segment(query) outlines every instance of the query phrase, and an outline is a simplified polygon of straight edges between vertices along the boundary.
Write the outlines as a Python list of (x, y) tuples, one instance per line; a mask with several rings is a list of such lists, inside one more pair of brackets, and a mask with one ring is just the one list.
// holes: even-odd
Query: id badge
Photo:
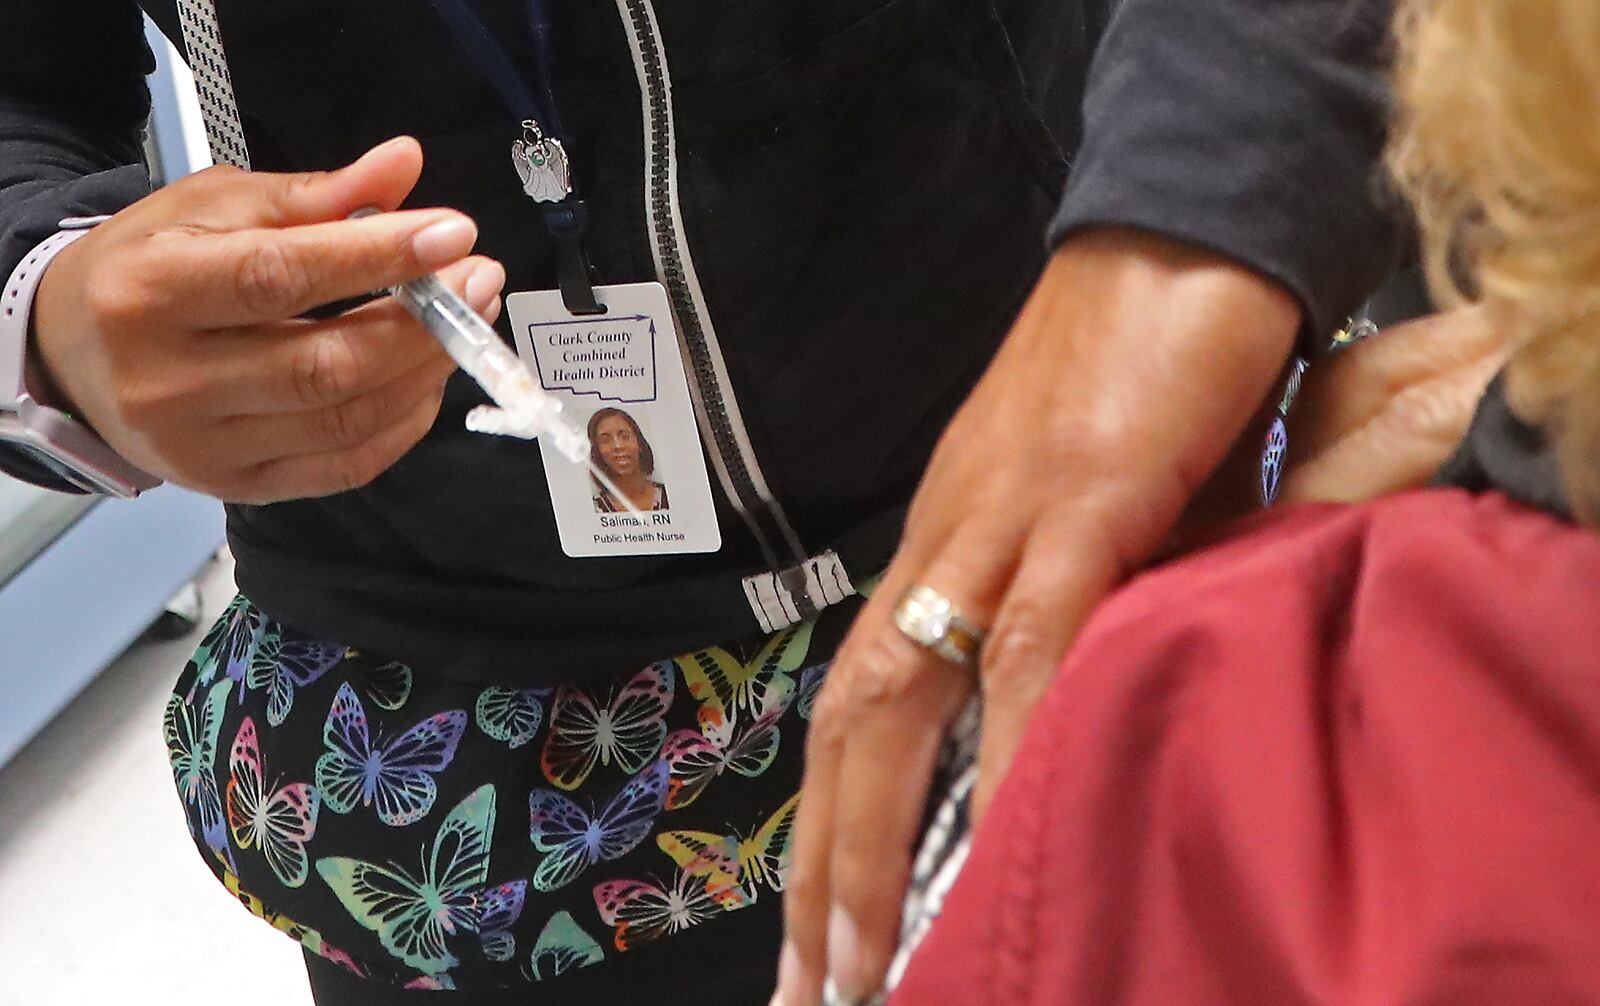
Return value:
[(562, 401), (567, 417), (588, 431), (594, 461), (645, 516), (642, 522), (580, 465), (574, 465), (541, 439), (540, 449), (562, 546), (567, 555), (575, 558), (717, 552), (721, 544), (709, 478), (667, 294), (659, 282), (595, 287), (595, 298), (607, 309), (605, 314), (576, 316), (567, 311), (559, 291), (517, 292), (505, 300), (519, 355), (547, 391)]

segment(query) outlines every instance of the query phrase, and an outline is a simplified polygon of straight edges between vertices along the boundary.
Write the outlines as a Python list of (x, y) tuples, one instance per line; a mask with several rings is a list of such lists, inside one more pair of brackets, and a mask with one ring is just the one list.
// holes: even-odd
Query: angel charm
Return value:
[(514, 142), (511, 149), (512, 159), (527, 195), (537, 202), (559, 202), (571, 194), (570, 173), (567, 155), (559, 140), (544, 135), (538, 123), (532, 120), (524, 120), (524, 138)]

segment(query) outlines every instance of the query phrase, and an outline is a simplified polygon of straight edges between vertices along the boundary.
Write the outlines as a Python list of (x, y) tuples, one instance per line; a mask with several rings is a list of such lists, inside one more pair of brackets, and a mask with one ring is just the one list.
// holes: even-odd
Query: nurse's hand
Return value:
[(59, 254), (42, 279), (34, 304), (33, 382), (41, 397), (85, 421), (125, 458), (153, 474), (225, 500), (259, 502), (324, 495), (361, 486), (386, 469), (421, 438), (435, 419), (452, 363), (433, 339), (389, 297), (319, 322), (295, 317), (315, 307), (370, 292), (437, 271), (481, 313), (496, 314), (505, 271), (491, 259), (467, 258), (478, 234), (472, 220), (450, 209), (386, 212), (353, 221), (344, 218), (365, 205), (393, 211), (417, 183), (422, 155), (416, 141), (401, 137), (335, 172), (291, 175), (213, 168), (162, 189), (111, 218)]
[[(866, 1001), (878, 990), (897, 942), (900, 911), (941, 735), (974, 691), (984, 697), (977, 812), (982, 813), (1073, 636), (1098, 601), (1155, 549), (1276, 382), (1301, 321), (1299, 304), (1279, 286), (1220, 257), (1135, 232), (1102, 231), (1081, 234), (1056, 254), (991, 367), (947, 430), (916, 496), (900, 551), (836, 657), (814, 714), (786, 901), (788, 939), (778, 1000), (791, 1006), (816, 1004), (827, 975), (848, 1001)], [(934, 588), (988, 633), (975, 669), (948, 663), (899, 634), (890, 617), (913, 584)], [(1024, 884), (1055, 881), (1023, 876)]]

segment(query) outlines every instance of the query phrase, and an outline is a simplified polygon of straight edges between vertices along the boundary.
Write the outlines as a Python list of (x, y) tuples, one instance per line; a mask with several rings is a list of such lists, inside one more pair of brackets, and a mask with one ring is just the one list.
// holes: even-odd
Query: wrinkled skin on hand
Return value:
[[(794, 1006), (818, 1003), (826, 976), (849, 1001), (866, 1001), (879, 988), (896, 943), (900, 908), (943, 729), (976, 691), (984, 699), (977, 809), (980, 814), (1010, 761), (1030, 715), (1077, 630), (1099, 599), (1154, 551), (1270, 391), (1300, 324), (1299, 305), (1278, 285), (1218, 257), (1140, 233), (1107, 230), (1080, 234), (1055, 255), (995, 360), (944, 435), (913, 503), (901, 549), (836, 657), (815, 712), (786, 899), (787, 937), (778, 1001)], [(937, 589), (988, 632), (976, 669), (944, 662), (899, 634), (889, 616), (914, 583)]]

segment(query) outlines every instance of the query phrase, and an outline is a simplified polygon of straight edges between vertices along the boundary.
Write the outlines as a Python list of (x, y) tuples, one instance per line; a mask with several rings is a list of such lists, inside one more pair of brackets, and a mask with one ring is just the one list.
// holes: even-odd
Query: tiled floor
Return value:
[[(252, 917), (214, 880), (187, 837), (160, 735), (162, 712), (168, 690), (196, 641), (195, 635), (174, 643), (142, 644), (123, 656), (0, 773), (0, 1006), (86, 1006), (90, 1004), (218, 1001), (234, 1006), (294, 1006), (310, 1002), (297, 946)], [(202, 583), (209, 622), (232, 596), (232, 564), (225, 559), (208, 570)]]

